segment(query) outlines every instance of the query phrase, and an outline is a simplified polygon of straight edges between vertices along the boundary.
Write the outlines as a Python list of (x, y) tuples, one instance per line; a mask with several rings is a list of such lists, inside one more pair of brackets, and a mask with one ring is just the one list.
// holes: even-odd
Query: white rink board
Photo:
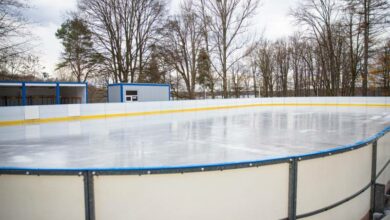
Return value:
[[(116, 103), (90, 104), (74, 104), (80, 106), (80, 115), (85, 116), (119, 114), (147, 111), (152, 111), (154, 112), (170, 110), (181, 110), (197, 108), (218, 107), (225, 106), (254, 105), (281, 105), (302, 104), (306, 105), (331, 104), (355, 104), (386, 105), (390, 104), (390, 97), (288, 97), (284, 98), (254, 98), (232, 99), (221, 99), (199, 100), (173, 101), (164, 101), (135, 103), (121, 103), (127, 107), (124, 108), (120, 105), (116, 105)], [(58, 118), (70, 116), (75, 116), (65, 108), (60, 108), (65, 105), (54, 105), (44, 106), (38, 106), (40, 114), (39, 118), (43, 119), (52, 118)], [(25, 111), (29, 111), (27, 106), (19, 106), (15, 107), (4, 107), (0, 108), (0, 121), (25, 120)], [(149, 105), (146, 103), (153, 103), (152, 107), (144, 108), (142, 104)], [(11, 109), (13, 114), (9, 114)]]
[(10, 106), (8, 107), (0, 107), (0, 121), (4, 121), (21, 120), (25, 120), (25, 109), (24, 107), (14, 106)]
[[(326, 157), (307, 160), (298, 162), (297, 214), (303, 214), (329, 206), (350, 196), (362, 189), (371, 181), (371, 169), (372, 145), (349, 152)], [(370, 209), (366, 202), (358, 205), (359, 209), (364, 210)], [(345, 213), (356, 211), (354, 210), (340, 209), (340, 216)], [(337, 216), (336, 212), (333, 216)], [(337, 219), (343, 219), (339, 217)]]
[(349, 201), (339, 206), (325, 212), (320, 213), (316, 215), (305, 218), (301, 219), (308, 220), (361, 220), (365, 219), (364, 217), (368, 214), (370, 207), (370, 188), (363, 193), (352, 200)]
[[(390, 158), (390, 134), (388, 133), (377, 141), (377, 156), (378, 154), (377, 161), (377, 175), (385, 165)], [(390, 167), (388, 167), (378, 178), (377, 182), (381, 184), (387, 185), (390, 180)]]
[(83, 176), (41, 176), (19, 175), (0, 175), (0, 219), (9, 220), (21, 220), (25, 219), (32, 220), (81, 220), (85, 220), (85, 212), (84, 193)]
[[(283, 163), (257, 167), (200, 172), (200, 167), (216, 164), (222, 167), (227, 164), (240, 162), (245, 166), (255, 161), (277, 158), (293, 158), (342, 146), (349, 146), (373, 137), (390, 126), (390, 98), (342, 97), (279, 98), (177, 101), (171, 102), (119, 103), (76, 105), (19, 107), (0, 108), (0, 121), (56, 118), (99, 115), (102, 119), (61, 121), (53, 123), (30, 123), (13, 126), (0, 126), (0, 166), (6, 174), (0, 176), (0, 219), (43, 219), (85, 219), (84, 191), (86, 186), (82, 176), (77, 176), (77, 172), (98, 172), (93, 178), (96, 220), (116, 219), (209, 220), (219, 219), (223, 220), (282, 219), (288, 217), (289, 179), (290, 169), (286, 159)], [(358, 192), (370, 182), (371, 174), (372, 144), (361, 148), (330, 156), (297, 161), (297, 215), (304, 214), (332, 205)], [(368, 213), (370, 206), (370, 188), (363, 193), (335, 208), (305, 219), (327, 220), (332, 219), (348, 220), (360, 219)], [(32, 168), (77, 170), (76, 176), (57, 176), (9, 175), (7, 169), (28, 170)], [(377, 173), (390, 159), (390, 133), (378, 140)], [(255, 107), (185, 112), (179, 110), (193, 110), (197, 108), (236, 107), (240, 105), (263, 105)], [(129, 117), (110, 117), (116, 114), (151, 112), (158, 113), (167, 113), (167, 111), (180, 111), (176, 113), (133, 116)], [(170, 174), (164, 173), (167, 167), (175, 167), (179, 172), (195, 165), (199, 168), (199, 172), (189, 172)], [(376, 182), (387, 184), (390, 178), (389, 166)], [(136, 175), (149, 169), (153, 170), (151, 175)], [(136, 172), (128, 175), (120, 172), (130, 170)], [(378, 106), (361, 106), (367, 104)]]
[(270, 219), (279, 219), (287, 217), (288, 191), (288, 176), (289, 168), (288, 163), (282, 164), (232, 170), (193, 173), (177, 174), (168, 174), (120, 176), (94, 176), (96, 220), (114, 219), (119, 220), (131, 219), (144, 220), (158, 219), (165, 220), (214, 220), (218, 219), (229, 220), (243, 219), (247, 220)]

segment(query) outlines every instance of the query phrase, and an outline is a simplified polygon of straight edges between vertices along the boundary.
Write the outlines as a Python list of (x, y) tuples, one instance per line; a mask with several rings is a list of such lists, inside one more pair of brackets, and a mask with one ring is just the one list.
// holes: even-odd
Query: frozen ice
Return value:
[(255, 107), (235, 109), (178, 113), (130, 117), (123, 117), (94, 120), (88, 120), (0, 127), (0, 167), (37, 168), (130, 168), (164, 166), (178, 166), (259, 160), (313, 152), (317, 151), (355, 143), (374, 135), (390, 125), (390, 108), (356, 107), (311, 107), (275, 106), (273, 107)]

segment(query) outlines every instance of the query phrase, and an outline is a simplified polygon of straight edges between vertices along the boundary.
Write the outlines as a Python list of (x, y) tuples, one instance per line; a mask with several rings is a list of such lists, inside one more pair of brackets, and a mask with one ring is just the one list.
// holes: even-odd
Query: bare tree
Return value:
[(212, 48), (210, 48), (210, 27), (212, 19), (208, 13), (206, 6), (206, 1), (209, 1), (207, 0), (198, 0), (193, 3), (195, 12), (199, 17), (201, 21), (201, 23), (200, 28), (202, 33), (204, 44), (205, 52), (210, 56)]
[(162, 47), (165, 54), (165, 62), (172, 67), (173, 70), (178, 72), (183, 77), (188, 94), (188, 98), (193, 99), (195, 98), (195, 90), (197, 75), (197, 65), (198, 55), (201, 49), (202, 37), (201, 25), (199, 17), (193, 11), (193, 4), (192, 0), (186, 0), (181, 6), (181, 14), (169, 19), (163, 31), (164, 41)]
[(239, 62), (238, 62), (232, 67), (231, 82), (231, 89), (233, 93), (236, 98), (240, 98), (242, 94), (243, 90), (248, 88), (248, 79), (247, 75), (248, 73), (243, 64)]
[(31, 76), (34, 78), (38, 78), (42, 77), (42, 75), (44, 68), (41, 64), (40, 61), (39, 57), (31, 54), (26, 54), (9, 57), (8, 58), (2, 65), (7, 71), (10, 75)]
[(157, 30), (162, 23), (164, 10), (164, 5), (163, 1), (151, 0), (143, 0), (139, 2), (137, 13), (136, 32), (137, 32), (136, 43), (137, 46), (139, 59), (138, 64), (138, 71), (140, 76), (143, 74), (143, 70), (145, 65), (149, 63), (147, 60), (153, 58), (153, 50), (155, 45), (158, 38)]
[(274, 57), (275, 55), (276, 75), (277, 73), (276, 81), (276, 85), (279, 91), (282, 91), (282, 96), (287, 96), (288, 86), (288, 75), (290, 68), (290, 49), (286, 41), (287, 40), (279, 40), (275, 42), (274, 46), (275, 52)]
[(22, 14), (22, 10), (27, 8), (29, 6), (22, 0), (0, 0), (0, 63), (5, 62), (8, 58), (17, 56), (28, 51), (30, 49), (28, 46), (32, 39), (30, 34), (27, 30), (27, 26), (28, 22), (26, 18)]
[[(210, 39), (210, 35), (211, 27), (210, 27), (212, 19), (209, 14), (207, 9), (206, 2), (209, 0), (199, 0), (194, 2), (194, 8), (195, 12), (199, 17), (201, 21), (201, 30), (203, 38), (203, 44), (202, 44), (204, 48), (201, 52), (203, 53), (199, 55), (200, 60), (207, 61), (207, 65), (209, 65), (207, 72), (198, 69), (199, 73), (200, 84), (204, 85), (210, 89), (211, 95), (214, 100), (215, 96), (215, 87), (217, 83), (218, 78), (214, 71), (212, 71), (212, 67), (214, 66), (212, 62), (211, 55), (214, 48), (211, 44)], [(199, 64), (204, 67), (205, 65)], [(203, 59), (207, 57), (207, 60)]]
[(249, 66), (248, 68), (251, 75), (251, 80), (253, 84), (253, 92), (255, 97), (257, 97), (259, 96), (258, 83), (259, 73), (257, 51), (256, 52), (257, 46), (257, 44), (252, 44), (254, 45), (250, 45), (250, 52), (248, 53), (247, 60), (247, 65)]
[(363, 50), (362, 41), (362, 30), (361, 25), (363, 17), (358, 11), (359, 3), (354, 0), (345, 0), (345, 4), (343, 7), (342, 11), (345, 12), (342, 22), (344, 27), (344, 32), (346, 44), (348, 48), (346, 52), (346, 60), (345, 64), (346, 66), (345, 71), (346, 71), (343, 75), (343, 87), (345, 95), (355, 95), (355, 90), (357, 78), (360, 71), (360, 63), (362, 55), (362, 48)]
[(156, 0), (140, 0), (136, 1), (128, 0), (79, 0), (79, 8), (93, 33), (99, 47), (99, 52), (104, 55), (110, 68), (114, 75), (114, 82), (135, 82), (137, 74), (142, 74), (143, 67), (150, 54), (148, 51), (155, 41), (154, 34), (157, 30), (158, 24), (163, 15), (164, 5), (162, 1)]
[(389, 38), (380, 49), (377, 54), (375, 58), (374, 67), (370, 72), (371, 75), (375, 77), (376, 81), (376, 87), (378, 87), (382, 90), (380, 94), (389, 96), (390, 94), (390, 38)]
[(369, 62), (370, 50), (375, 43), (375, 39), (374, 38), (378, 35), (378, 31), (382, 32), (385, 27), (390, 11), (389, 3), (385, 0), (361, 0), (361, 12), (359, 12), (363, 14), (363, 24), (362, 24), (364, 36), (363, 64), (362, 79), (363, 80), (362, 85), (362, 89), (363, 96), (367, 96), (368, 80), (368, 75), (369, 71), (368, 70)]
[(325, 82), (327, 95), (338, 95), (340, 80), (340, 70), (339, 49), (340, 45), (339, 36), (340, 27), (339, 22), (339, 6), (335, 0), (305, 0), (300, 3), (298, 7), (292, 11), (292, 15), (296, 18), (297, 22), (306, 26), (307, 28), (307, 32), (316, 41), (322, 64), (322, 72)]
[(223, 95), (224, 99), (228, 97), (228, 73), (235, 63), (243, 57), (241, 56), (237, 56), (238, 51), (243, 45), (244, 41), (239, 39), (245, 32), (249, 24), (249, 19), (254, 15), (259, 3), (259, 0), (204, 0), (203, 3), (204, 9), (207, 16), (203, 16), (203, 19), (208, 19), (207, 22), (211, 35), (212, 44), (215, 49), (217, 63), (213, 63), (214, 68), (222, 79)]
[(257, 64), (259, 68), (260, 72), (261, 78), (262, 83), (260, 91), (261, 91), (261, 95), (265, 97), (271, 97), (273, 96), (274, 88), (274, 59), (273, 61), (274, 55), (273, 57), (274, 52), (272, 46), (270, 42), (266, 40), (262, 40), (258, 45), (258, 47), (256, 51), (257, 57)]
[(293, 84), (294, 96), (300, 96), (302, 95), (301, 91), (302, 85), (301, 86), (302, 78), (302, 74), (301, 74), (303, 67), (304, 60), (306, 56), (304, 54), (304, 45), (302, 41), (301, 43), (301, 33), (297, 33), (292, 36), (291, 36), (289, 40), (291, 45), (291, 64)]

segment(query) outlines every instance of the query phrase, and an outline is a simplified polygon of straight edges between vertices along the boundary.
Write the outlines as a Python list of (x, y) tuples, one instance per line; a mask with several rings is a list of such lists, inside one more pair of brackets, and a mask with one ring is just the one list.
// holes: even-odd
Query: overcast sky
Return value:
[[(34, 53), (38, 55), (40, 58), (42, 65), (45, 66), (45, 71), (49, 73), (53, 76), (55, 66), (59, 59), (62, 48), (59, 40), (55, 36), (56, 31), (65, 19), (66, 13), (76, 8), (76, 0), (31, 0), (32, 8), (27, 11), (26, 15), (34, 24), (31, 29), (31, 32), (39, 38)], [(288, 15), (289, 9), (294, 6), (298, 0), (262, 0), (261, 6), (257, 11), (257, 15), (253, 20), (253, 25), (256, 32), (261, 33), (263, 30), (266, 38), (272, 39), (289, 36), (294, 30), (291, 19)], [(169, 2), (168, 7), (175, 8), (180, 0), (166, 0)]]

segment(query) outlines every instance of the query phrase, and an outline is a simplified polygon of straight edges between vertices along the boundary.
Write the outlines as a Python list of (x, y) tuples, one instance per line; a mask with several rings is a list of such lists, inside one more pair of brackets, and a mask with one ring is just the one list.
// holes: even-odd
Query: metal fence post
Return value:
[(296, 220), (296, 213), (297, 187), (297, 160), (296, 158), (292, 158), (290, 161), (289, 168), (289, 194), (288, 203), (289, 201), (288, 208), (288, 219), (291, 220)]
[(85, 204), (85, 214), (86, 220), (95, 220), (94, 200), (94, 191), (93, 176), (93, 172), (89, 171), (85, 171), (84, 174), (84, 184)]
[(370, 212), (370, 219), (372, 219), (372, 216), (375, 211), (375, 188), (377, 169), (376, 170), (377, 162), (377, 141), (374, 141), (372, 145), (372, 155), (371, 174), (371, 188)]

